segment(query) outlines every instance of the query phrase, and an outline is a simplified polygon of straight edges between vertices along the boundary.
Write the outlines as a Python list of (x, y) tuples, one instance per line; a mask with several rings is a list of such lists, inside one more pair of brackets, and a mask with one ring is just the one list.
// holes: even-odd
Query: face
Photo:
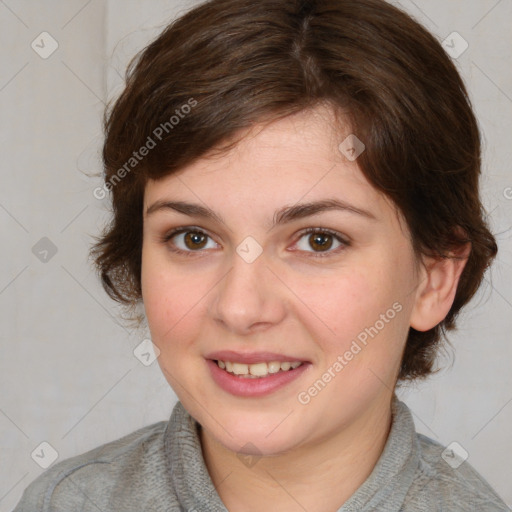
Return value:
[[(152, 339), (160, 351), (159, 365), (181, 402), (211, 437), (233, 452), (255, 449), (262, 454), (277, 454), (316, 443), (351, 427), (392, 393), (408, 331), (417, 284), (416, 261), (405, 223), (391, 203), (368, 183), (355, 162), (347, 158), (337, 147), (351, 131), (336, 132), (330, 112), (321, 107), (250, 129), (234, 149), (221, 157), (200, 159), (177, 174), (147, 184), (145, 192), (142, 267), (143, 300)], [(317, 202), (317, 207), (300, 206)]]

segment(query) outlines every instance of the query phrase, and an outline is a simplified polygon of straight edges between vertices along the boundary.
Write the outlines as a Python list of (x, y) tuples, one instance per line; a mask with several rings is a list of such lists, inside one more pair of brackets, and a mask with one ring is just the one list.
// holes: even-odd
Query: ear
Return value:
[(465, 266), (471, 250), (471, 243), (467, 243), (458, 250), (445, 258), (425, 257), (422, 262), (415, 302), (411, 315), (410, 326), (419, 331), (426, 331), (434, 327), (444, 320), (452, 305), (455, 297), (460, 277)]

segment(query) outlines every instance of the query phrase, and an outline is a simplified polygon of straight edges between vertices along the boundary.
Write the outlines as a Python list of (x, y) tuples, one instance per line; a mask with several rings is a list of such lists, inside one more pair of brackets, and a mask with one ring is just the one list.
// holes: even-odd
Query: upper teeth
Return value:
[(263, 362), (252, 364), (237, 363), (218, 360), (217, 363), (219, 367), (227, 371), (236, 375), (251, 377), (262, 377), (281, 371), (279, 370), (286, 371), (296, 368), (302, 364), (300, 361), (292, 362), (283, 362), (273, 361), (268, 363)]

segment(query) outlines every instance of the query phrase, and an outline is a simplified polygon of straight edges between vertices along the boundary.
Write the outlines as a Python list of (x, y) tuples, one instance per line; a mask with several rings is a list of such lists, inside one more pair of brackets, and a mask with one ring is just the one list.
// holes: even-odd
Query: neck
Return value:
[(262, 510), (279, 510), (283, 512), (296, 512), (306, 510), (310, 512), (336, 511), (348, 500), (370, 475), (384, 449), (391, 425), (391, 396), (386, 396), (350, 425), (328, 437), (303, 445), (285, 453), (253, 459), (253, 464), (245, 464), (237, 454), (227, 449), (210, 436), (204, 429), (199, 429), (204, 459), (211, 478), (226, 508), (231, 512), (258, 512)]

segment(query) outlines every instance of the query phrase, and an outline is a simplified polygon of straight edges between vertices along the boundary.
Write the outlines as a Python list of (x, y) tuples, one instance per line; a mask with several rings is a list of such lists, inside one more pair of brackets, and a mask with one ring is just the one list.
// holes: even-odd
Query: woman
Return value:
[(456, 315), (475, 293), (498, 247), (485, 223), (478, 191), (480, 168), (479, 130), (463, 83), (449, 57), (433, 36), (404, 13), (381, 0), (259, 0), (210, 0), (173, 22), (129, 67), (126, 88), (105, 116), (105, 189), (112, 193), (113, 219), (92, 250), (104, 287), (111, 297), (131, 308), (142, 303), (162, 371), (179, 398), (169, 422), (160, 422), (54, 466), (28, 486), (16, 511), (263, 511), (505, 511), (508, 507), (460, 454), (416, 433), (410, 411), (394, 394), (397, 383), (426, 377), (433, 371), (437, 348), (445, 331), (454, 328)]

